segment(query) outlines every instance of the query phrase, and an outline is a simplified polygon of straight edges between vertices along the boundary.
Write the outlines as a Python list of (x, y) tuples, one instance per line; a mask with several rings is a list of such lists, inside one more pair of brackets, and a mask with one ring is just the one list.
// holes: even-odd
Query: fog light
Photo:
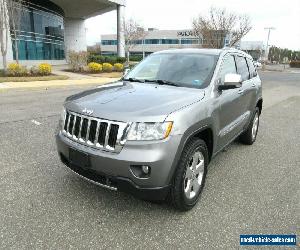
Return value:
[(147, 173), (148, 175), (150, 170), (149, 166), (143, 165), (142, 168), (143, 173), (147, 175)]
[(131, 165), (130, 168), (131, 171), (134, 176), (138, 178), (150, 178), (151, 172), (151, 167), (146, 165)]

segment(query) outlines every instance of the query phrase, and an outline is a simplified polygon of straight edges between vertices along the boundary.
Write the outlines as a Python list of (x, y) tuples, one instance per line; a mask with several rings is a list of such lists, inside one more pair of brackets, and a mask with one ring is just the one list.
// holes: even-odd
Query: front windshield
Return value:
[(154, 54), (149, 56), (139, 64), (131, 71), (125, 76), (124, 80), (134, 79), (144, 81), (152, 81), (158, 80), (168, 82), (184, 87), (200, 88), (204, 88), (208, 86), (212, 77), (218, 56), (214, 55), (203, 54), (197, 53), (162, 53), (160, 54)]

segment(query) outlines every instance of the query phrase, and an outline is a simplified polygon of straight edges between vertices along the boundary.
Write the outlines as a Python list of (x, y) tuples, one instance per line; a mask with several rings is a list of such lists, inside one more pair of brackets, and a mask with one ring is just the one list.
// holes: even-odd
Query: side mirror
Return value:
[(242, 85), (242, 79), (241, 75), (237, 74), (234, 74), (230, 73), (225, 75), (224, 84), (222, 85), (218, 85), (218, 89), (221, 90), (225, 90), (229, 89), (240, 88)]

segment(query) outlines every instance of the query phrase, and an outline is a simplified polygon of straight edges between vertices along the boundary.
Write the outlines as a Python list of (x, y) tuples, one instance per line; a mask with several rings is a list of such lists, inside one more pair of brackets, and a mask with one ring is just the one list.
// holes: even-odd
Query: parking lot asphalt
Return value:
[(210, 165), (205, 189), (200, 201), (194, 209), (186, 213), (179, 213), (166, 204), (155, 204), (139, 200), (127, 194), (107, 190), (89, 183), (73, 174), (60, 163), (56, 151), (54, 134), (64, 98), (85, 88), (72, 88), (72, 87), (48, 90), (14, 91), (0, 92), (0, 249), (136, 249), (178, 248), (187, 249), (239, 249), (239, 234), (297, 234), (299, 243), (300, 225), (300, 149), (300, 74), (274, 72), (261, 73), (265, 101), (257, 140), (253, 146), (247, 146), (235, 142), (214, 158)]

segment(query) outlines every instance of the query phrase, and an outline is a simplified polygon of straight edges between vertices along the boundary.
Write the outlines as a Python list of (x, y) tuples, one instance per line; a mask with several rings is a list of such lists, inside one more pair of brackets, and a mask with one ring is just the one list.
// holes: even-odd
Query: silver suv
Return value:
[(243, 143), (252, 145), (256, 138), (262, 106), (262, 94), (261, 81), (257, 73), (251, 56), (241, 51), (232, 49), (215, 50), (211, 49), (182, 49), (157, 52), (149, 56), (123, 77), (120, 81), (109, 84), (71, 96), (66, 99), (56, 138), (58, 153), (63, 163), (77, 174), (102, 187), (129, 192), (142, 199), (153, 200), (169, 200), (178, 210), (189, 210), (196, 204), (203, 189), (209, 163), (216, 154), (238, 137)]

